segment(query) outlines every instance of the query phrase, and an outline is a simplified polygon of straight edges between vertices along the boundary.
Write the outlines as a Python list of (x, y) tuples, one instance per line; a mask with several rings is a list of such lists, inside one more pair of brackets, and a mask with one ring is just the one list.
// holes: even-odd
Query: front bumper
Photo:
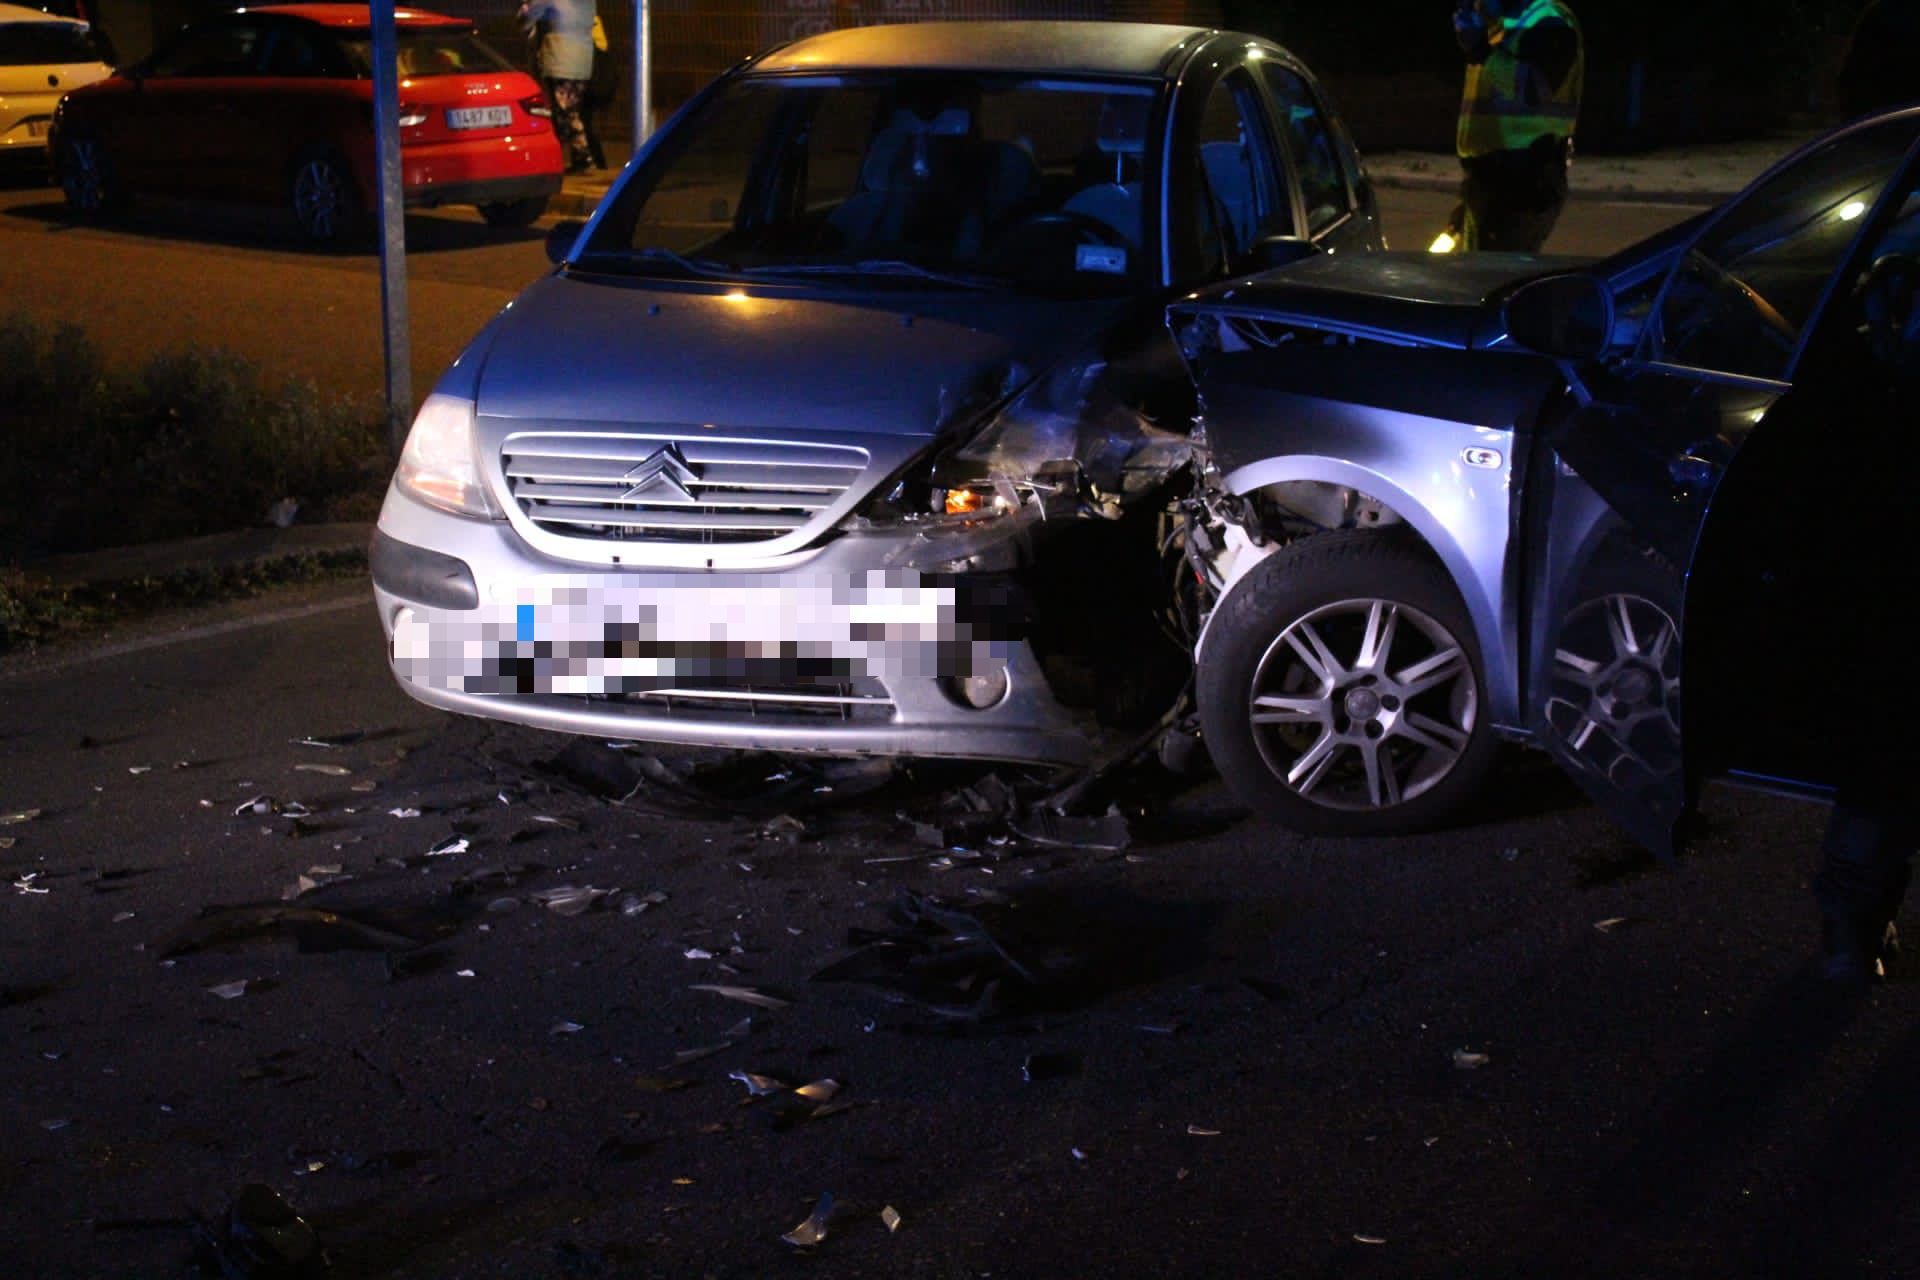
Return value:
[[(1091, 752), (1086, 729), (1054, 701), (999, 578), (942, 572), (957, 561), (950, 538), (934, 549), (913, 533), (853, 534), (805, 552), (739, 570), (597, 568), (553, 560), (530, 551), (507, 523), (455, 517), (390, 491), (375, 536), (375, 595), (397, 681), (416, 700), (447, 710), (610, 739), (743, 749), (1077, 763)], [(971, 676), (989, 707), (970, 706), (960, 683)], [(981, 541), (1005, 540), (1008, 529), (988, 529)], [(449, 607), (472, 597), (476, 607)]]

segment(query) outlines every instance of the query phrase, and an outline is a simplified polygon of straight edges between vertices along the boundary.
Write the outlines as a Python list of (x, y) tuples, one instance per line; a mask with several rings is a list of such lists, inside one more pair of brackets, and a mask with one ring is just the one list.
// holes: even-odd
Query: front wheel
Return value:
[(1219, 608), (1198, 667), (1196, 691), (1205, 740), (1222, 778), (1243, 802), (1300, 833), (1348, 836), (1400, 834), (1444, 824), (1476, 795), (1490, 767), (1496, 745), (1489, 722), (1481, 660), (1468, 614), (1443, 569), (1412, 538), (1376, 531), (1344, 531), (1311, 537), (1275, 554), (1256, 567)]
[(351, 238), (357, 228), (359, 211), (358, 199), (351, 175), (345, 162), (336, 152), (324, 151), (307, 152), (296, 164), (290, 185), (289, 204), (296, 226), (311, 241), (317, 244), (339, 244)]
[(56, 158), (63, 195), (70, 209), (83, 217), (98, 217), (116, 210), (127, 204), (128, 194), (119, 180), (116, 168), (99, 139), (89, 134), (76, 134), (60, 139)]
[(487, 203), (478, 206), (480, 214), (489, 226), (506, 229), (518, 229), (530, 226), (546, 212), (549, 200), (545, 195), (512, 200)]

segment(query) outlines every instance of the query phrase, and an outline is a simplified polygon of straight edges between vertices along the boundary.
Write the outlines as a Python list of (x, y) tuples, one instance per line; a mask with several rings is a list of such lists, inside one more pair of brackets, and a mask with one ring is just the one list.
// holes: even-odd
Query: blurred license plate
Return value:
[(34, 138), (42, 138), (48, 136), (50, 121), (27, 121), (27, 136)]
[(512, 109), (508, 106), (491, 106), (448, 109), (447, 114), (448, 127), (455, 129), (466, 129), (504, 127), (512, 124)]

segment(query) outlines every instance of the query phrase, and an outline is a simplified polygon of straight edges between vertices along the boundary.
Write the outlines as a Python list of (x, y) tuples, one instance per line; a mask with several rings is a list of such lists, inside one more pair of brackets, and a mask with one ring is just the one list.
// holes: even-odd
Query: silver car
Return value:
[(1067, 22), (928, 24), (836, 31), (772, 50), (721, 78), (648, 143), (586, 226), (556, 229), (557, 269), (503, 310), (445, 375), (419, 412), (382, 511), (371, 560), (395, 675), (412, 696), (445, 709), (614, 739), (769, 749), (1073, 762), (1087, 759), (1106, 729), (1152, 722), (1188, 680), (1191, 638), (1166, 623), (1176, 489), (1187, 481), (1193, 393), (1163, 319), (1167, 300), (1236, 272), (1380, 246), (1376, 205), (1347, 135), (1304, 68), (1277, 45), (1246, 36), (1167, 26)]

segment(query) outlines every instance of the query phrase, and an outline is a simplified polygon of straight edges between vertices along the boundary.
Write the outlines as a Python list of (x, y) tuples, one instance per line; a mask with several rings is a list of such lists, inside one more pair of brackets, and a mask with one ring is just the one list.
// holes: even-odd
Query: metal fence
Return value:
[[(1219, 26), (1222, 6), (1215, 0), (766, 0), (762, 3), (714, 3), (709, 0), (652, 0), (650, 7), (653, 60), (653, 102), (656, 121), (662, 119), (729, 66), (770, 45), (837, 28), (899, 22), (941, 20), (1050, 19), (1124, 20)], [(624, 138), (631, 116), (629, 96), (632, 78), (634, 0), (601, 0), (598, 9), (621, 73), (620, 99), (605, 113), (607, 136)], [(511, 0), (428, 0), (428, 8), (473, 18), (496, 47), (518, 58), (525, 55)]]

